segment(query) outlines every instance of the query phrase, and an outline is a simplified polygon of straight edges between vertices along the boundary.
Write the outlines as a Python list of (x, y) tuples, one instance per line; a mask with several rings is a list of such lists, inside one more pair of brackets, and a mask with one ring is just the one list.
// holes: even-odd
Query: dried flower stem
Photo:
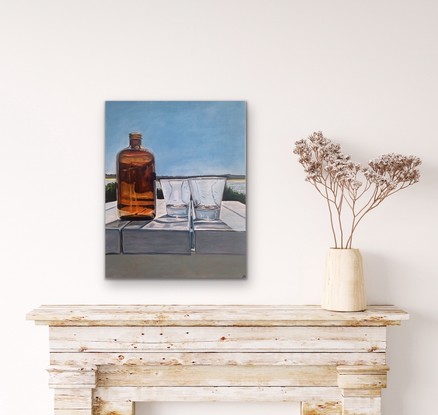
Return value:
[[(418, 167), (421, 163), (420, 158), (413, 156), (403, 156), (399, 154), (387, 154), (370, 161), (368, 167), (362, 168), (360, 164), (352, 161), (350, 156), (342, 153), (339, 145), (324, 137), (321, 132), (317, 132), (305, 139), (297, 141), (295, 145), (294, 153), (299, 155), (299, 161), (303, 166), (306, 173), (306, 178), (326, 200), (329, 211), (331, 229), (333, 234), (335, 248), (351, 248), (354, 234), (358, 225), (362, 220), (364, 216), (381, 204), (384, 199), (409, 186), (418, 182), (420, 175)], [(344, 201), (349, 208), (351, 219), (348, 238), (344, 237)], [(367, 195), (370, 195), (366, 201), (360, 200)], [(335, 226), (335, 210), (337, 226)]]

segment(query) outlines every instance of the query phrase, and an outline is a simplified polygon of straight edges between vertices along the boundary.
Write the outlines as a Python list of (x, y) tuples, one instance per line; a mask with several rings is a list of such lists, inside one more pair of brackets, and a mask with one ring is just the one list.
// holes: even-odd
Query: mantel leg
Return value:
[(96, 385), (95, 380), (96, 366), (85, 367), (66, 365), (64, 366), (50, 366), (48, 370), (49, 374), (49, 384), (51, 388), (55, 389), (55, 404), (54, 402), (55, 415), (92, 415), (92, 390)]
[(381, 389), (386, 387), (387, 373), (389, 369), (386, 365), (380, 366), (340, 366), (337, 368), (338, 376), (338, 385), (341, 389), (342, 397), (342, 415), (381, 415)]
[(134, 403), (129, 399), (118, 399), (115, 391), (111, 396), (111, 400), (106, 400), (99, 396), (98, 392), (94, 391), (93, 395), (93, 415), (134, 415)]
[(343, 396), (343, 410), (342, 415), (381, 415), (381, 397), (379, 396), (370, 397), (362, 396)]
[(341, 402), (332, 401), (324, 402), (309, 402), (303, 401), (305, 402), (301, 402), (301, 415), (341, 415), (342, 409)]
[(92, 389), (70, 388), (61, 388), (59, 389), (55, 389), (55, 406), (54, 415), (92, 415)]

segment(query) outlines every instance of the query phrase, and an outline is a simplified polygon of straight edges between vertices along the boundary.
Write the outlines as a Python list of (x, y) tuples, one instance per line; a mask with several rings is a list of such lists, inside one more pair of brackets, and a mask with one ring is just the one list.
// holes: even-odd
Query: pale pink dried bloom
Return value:
[[(340, 145), (323, 136), (322, 132), (315, 132), (306, 139), (299, 140), (295, 144), (294, 153), (299, 156), (299, 162), (303, 165), (307, 181), (314, 185), (318, 191), (327, 201), (335, 244), (338, 248), (338, 232), (340, 248), (351, 248), (354, 231), (361, 220), (367, 213), (376, 207), (388, 196), (419, 181), (420, 175), (418, 168), (421, 163), (419, 158), (411, 155), (407, 156), (393, 153), (383, 155), (369, 162), (368, 167), (362, 168), (360, 164), (352, 161), (350, 156), (342, 152)], [(343, 208), (346, 204), (350, 210), (351, 224), (348, 237), (344, 237), (344, 230), (342, 220)], [(338, 231), (335, 230), (335, 223), (337, 219)], [(361, 205), (357, 202), (365, 200)]]

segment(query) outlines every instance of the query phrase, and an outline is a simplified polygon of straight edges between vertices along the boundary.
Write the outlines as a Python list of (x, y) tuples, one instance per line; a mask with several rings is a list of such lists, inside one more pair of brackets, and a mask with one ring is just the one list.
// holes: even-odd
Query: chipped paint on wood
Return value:
[(134, 415), (134, 406), (133, 401), (129, 399), (123, 400), (118, 399), (114, 394), (110, 400), (104, 400), (94, 392), (93, 397), (93, 415)]
[(381, 397), (343, 397), (343, 415), (381, 415)]
[(372, 389), (342, 389), (342, 395), (345, 397), (353, 396), (356, 397), (369, 397), (371, 396), (376, 397), (380, 397), (381, 395), (382, 389), (378, 388), (374, 388)]
[(92, 402), (92, 388), (63, 388), (61, 389), (55, 389), (55, 409), (90, 409)]
[(118, 366), (108, 365), (99, 367), (96, 384), (103, 387), (116, 385), (121, 386), (192, 386), (298, 386), (337, 386), (336, 366), (290, 366), (286, 367), (276, 366), (167, 366), (163, 367), (139, 366)]
[(87, 366), (111, 364), (116, 365), (157, 365), (162, 366), (185, 365), (264, 365), (279, 366), (302, 365), (384, 365), (386, 361), (386, 353), (374, 353), (362, 352), (342, 353), (336, 352), (310, 353), (288, 352), (281, 353), (277, 352), (266, 353), (262, 352), (247, 353), (243, 352), (217, 352), (213, 353), (193, 352), (132, 352), (122, 353), (118, 352), (112, 353), (100, 352), (74, 353), (51, 352), (50, 357), (50, 365), (76, 365)]
[(178, 351), (191, 352), (201, 351), (206, 352), (258, 352), (367, 352), (372, 348), (374, 352), (383, 352), (386, 348), (386, 328), (381, 327), (227, 327), (121, 327), (95, 327), (91, 330), (87, 327), (50, 327), (50, 349), (54, 352), (77, 352), (85, 349), (89, 352), (134, 352), (147, 351), (154, 352), (163, 351), (174, 352)]
[(378, 365), (370, 367), (358, 365), (360, 366), (337, 366), (338, 378), (338, 386), (342, 389), (352, 390), (357, 389), (367, 390), (374, 389), (379, 389), (386, 388), (387, 373), (389, 369), (389, 367), (385, 365)]
[(50, 386), (55, 388), (55, 415), (133, 415), (134, 402), (151, 401), (265, 401), (302, 402), (302, 415), (380, 415), (381, 389), (386, 387), (386, 325), (396, 325), (409, 317), (405, 312), (392, 306), (369, 307), (364, 313), (339, 313), (326, 311), (314, 306), (43, 306), (27, 315), (37, 323), (50, 325)]
[(223, 387), (184, 387), (97, 387), (94, 392), (94, 396), (98, 397), (104, 401), (109, 401), (117, 397), (118, 400), (131, 400), (135, 402), (147, 402), (151, 401), (158, 402), (168, 401), (183, 402), (215, 402), (219, 401), (228, 402), (299, 402), (303, 400), (307, 402), (320, 402), (322, 398), (328, 401), (340, 401), (341, 397), (340, 390), (335, 387)]
[(48, 369), (49, 375), (49, 386), (52, 388), (78, 388), (82, 389), (95, 387), (96, 383), (96, 366), (88, 367), (89, 368), (78, 366), (52, 366)]
[(342, 401), (328, 401), (326, 402), (302, 402), (301, 407), (301, 415), (342, 415)]
[(171, 306), (155, 305), (44, 305), (28, 313), (27, 318), (34, 321), (38, 324), (58, 326), (72, 326), (76, 325), (93, 326), (198, 326), (234, 326), (238, 327), (251, 326), (363, 326), (380, 326), (399, 325), (401, 321), (410, 318), (406, 312), (393, 306), (370, 306), (363, 312), (348, 312), (340, 313), (323, 310), (318, 306), (224, 305), (219, 306), (211, 305), (175, 305)]

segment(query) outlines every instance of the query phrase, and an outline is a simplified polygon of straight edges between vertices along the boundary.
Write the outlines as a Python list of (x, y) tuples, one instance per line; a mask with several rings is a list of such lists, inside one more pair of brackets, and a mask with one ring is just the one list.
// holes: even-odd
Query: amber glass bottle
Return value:
[(141, 133), (129, 133), (129, 146), (118, 153), (117, 158), (117, 206), (120, 219), (133, 220), (137, 220), (153, 219), (156, 213), (155, 170), (155, 159), (153, 153), (141, 145), (142, 136)]

